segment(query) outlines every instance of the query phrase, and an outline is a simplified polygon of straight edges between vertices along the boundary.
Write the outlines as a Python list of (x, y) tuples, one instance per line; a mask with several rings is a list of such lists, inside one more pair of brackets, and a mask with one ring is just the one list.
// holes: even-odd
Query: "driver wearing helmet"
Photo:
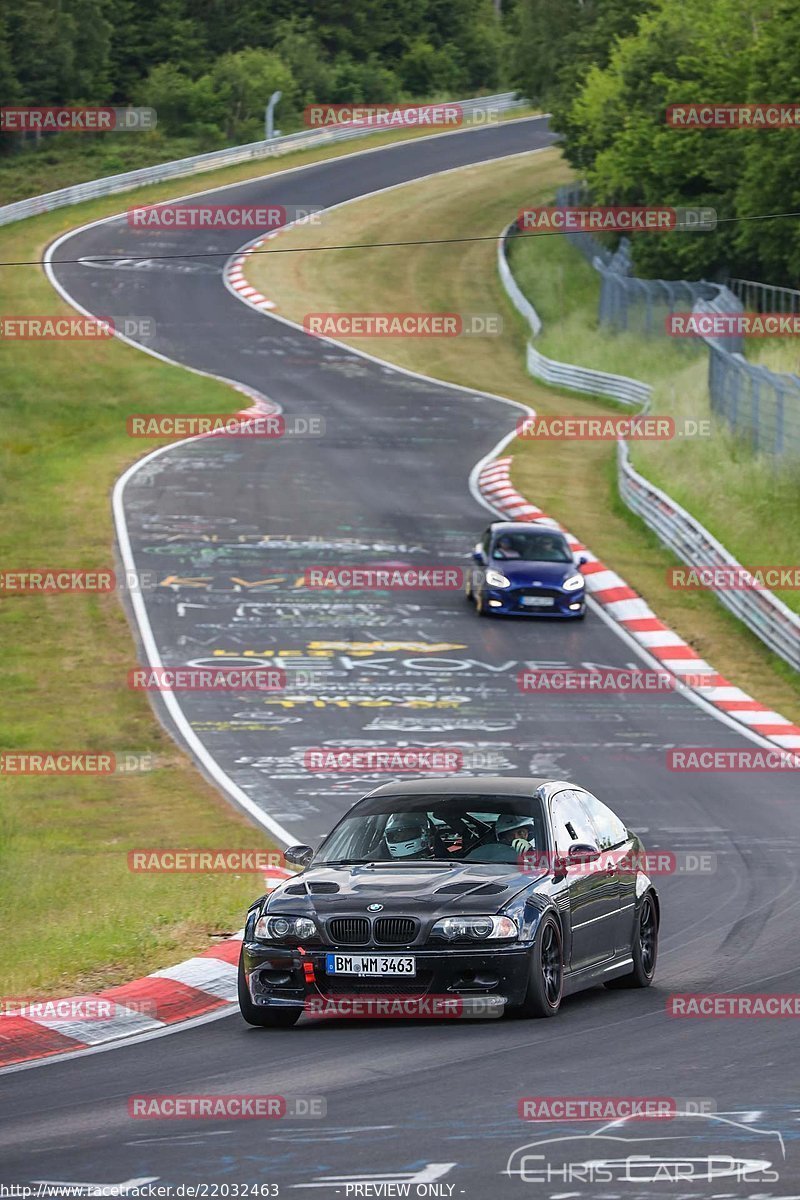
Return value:
[(515, 545), (513, 538), (509, 534), (504, 534), (499, 537), (496, 543), (493, 555), (494, 558), (503, 559), (520, 559), (520, 554)]
[(539, 539), (538, 547), (540, 555), (540, 561), (545, 561), (558, 560), (561, 547), (559, 541), (551, 535), (547, 535)]
[(390, 815), (384, 829), (384, 838), (389, 855), (393, 859), (412, 858), (434, 858), (433, 837), (427, 816), (423, 813), (404, 812)]
[(498, 817), (495, 827), (495, 834), (497, 842), (510, 846), (520, 854), (535, 848), (535, 832), (533, 818), (522, 815), (508, 814), (503, 814)]

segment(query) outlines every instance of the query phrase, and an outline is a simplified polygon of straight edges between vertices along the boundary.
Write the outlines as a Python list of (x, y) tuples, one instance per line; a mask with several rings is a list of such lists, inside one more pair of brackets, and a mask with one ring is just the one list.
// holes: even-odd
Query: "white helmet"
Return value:
[(430, 826), (426, 814), (408, 812), (393, 814), (387, 820), (384, 835), (389, 853), (393, 858), (402, 858), (411, 857), (430, 852), (432, 845)]
[(503, 814), (498, 817), (495, 828), (495, 832), (497, 836), (514, 829), (526, 827), (535, 827), (535, 821), (533, 817), (519, 814)]

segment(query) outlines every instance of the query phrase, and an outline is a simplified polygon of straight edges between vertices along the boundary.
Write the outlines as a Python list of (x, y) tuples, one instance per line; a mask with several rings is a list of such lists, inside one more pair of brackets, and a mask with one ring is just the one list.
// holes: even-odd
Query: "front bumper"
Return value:
[[(484, 587), (485, 606), (488, 612), (502, 615), (567, 618), (580, 618), (585, 612), (585, 589), (569, 592), (564, 592), (555, 588), (512, 587), (501, 589)], [(552, 598), (552, 606), (533, 606), (523, 602), (529, 598)]]
[[(326, 955), (335, 948), (325, 947), (304, 950), (278, 948), (247, 941), (243, 946), (243, 963), (251, 999), (257, 1006), (305, 1008), (308, 1001), (322, 997), (333, 1000), (361, 996), (414, 997), (501, 998), (507, 1006), (521, 1005), (527, 990), (530, 967), (531, 945), (518, 944), (491, 949), (430, 949), (401, 951), (396, 948), (358, 948), (359, 953), (382, 954), (413, 954), (416, 961), (416, 977), (366, 977), (326, 974)], [(351, 948), (338, 947), (336, 952), (351, 952)]]

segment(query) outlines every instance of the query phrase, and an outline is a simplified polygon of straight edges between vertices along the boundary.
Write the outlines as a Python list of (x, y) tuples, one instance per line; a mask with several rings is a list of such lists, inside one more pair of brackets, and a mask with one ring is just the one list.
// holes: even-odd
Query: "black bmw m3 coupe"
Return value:
[(450, 778), (385, 784), (354, 805), (315, 851), (305, 846), (290, 847), (285, 858), (304, 869), (252, 905), (247, 915), (239, 971), (239, 1003), (244, 1020), (255, 1026), (292, 1026), (302, 1014), (388, 1015), (388, 998), (407, 1000), (414, 1015), (516, 1014), (533, 1017), (555, 1016), (565, 995), (599, 983), (619, 987), (648, 987), (656, 967), (660, 906), (640, 841), (604, 803), (576, 784), (541, 778)]

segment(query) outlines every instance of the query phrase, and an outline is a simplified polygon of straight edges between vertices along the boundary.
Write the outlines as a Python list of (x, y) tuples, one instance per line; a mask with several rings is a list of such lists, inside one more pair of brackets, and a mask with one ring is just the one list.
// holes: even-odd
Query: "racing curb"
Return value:
[(582, 554), (588, 559), (582, 568), (588, 593), (644, 649), (679, 679), (683, 676), (702, 676), (703, 681), (700, 685), (694, 679), (690, 685), (693, 691), (724, 714), (783, 749), (792, 750), (800, 748), (800, 728), (778, 713), (767, 708), (720, 674), (677, 634), (658, 618), (642, 597), (594, 555), (572, 534), (517, 492), (510, 480), (512, 457), (494, 459), (483, 467), (478, 477), (478, 489), (487, 502), (509, 519), (545, 523), (564, 532), (573, 552)]
[(275, 230), (249, 244), (246, 252), (239, 253), (226, 263), (223, 273), (225, 280), (234, 291), (244, 300), (253, 307), (263, 310), (271, 310), (276, 308), (276, 304), (266, 297), (250, 284), (244, 274), (244, 268), (247, 258), (247, 254), (259, 249), (267, 240), (275, 236), (280, 230)]
[[(173, 1024), (205, 1015), (234, 1003), (237, 997), (237, 969), (243, 930), (198, 954), (171, 967), (163, 968), (139, 979), (96, 992), (55, 1000), (33, 1000), (17, 1003), (27, 1015), (0, 1015), (0, 1068), (88, 1048), (165, 1028)], [(265, 890), (271, 890), (294, 872), (278, 867), (269, 867), (265, 872)]]

